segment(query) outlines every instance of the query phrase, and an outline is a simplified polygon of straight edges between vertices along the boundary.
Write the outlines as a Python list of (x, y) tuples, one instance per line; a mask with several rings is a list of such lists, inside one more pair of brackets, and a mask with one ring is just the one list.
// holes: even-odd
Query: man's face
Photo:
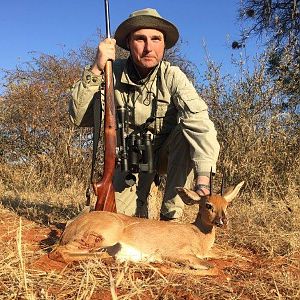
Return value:
[(159, 64), (162, 59), (164, 55), (165, 44), (164, 39), (163, 33), (155, 29), (140, 29), (130, 34), (128, 42), (128, 46), (129, 46), (132, 58), (138, 69), (138, 70), (142, 76), (147, 74), (152, 68)]

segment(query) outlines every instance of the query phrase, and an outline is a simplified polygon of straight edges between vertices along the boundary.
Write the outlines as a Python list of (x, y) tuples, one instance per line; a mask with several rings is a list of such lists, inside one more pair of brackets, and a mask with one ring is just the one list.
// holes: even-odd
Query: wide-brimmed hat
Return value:
[(127, 38), (130, 33), (138, 30), (144, 28), (148, 28), (155, 29), (160, 31), (164, 34), (165, 42), (165, 47), (168, 49), (174, 46), (179, 38), (179, 34), (178, 30), (175, 25), (161, 17), (158, 12), (154, 9), (148, 8), (136, 11), (130, 14), (128, 19), (127, 19), (119, 25), (115, 33), (114, 37), (116, 40), (117, 45), (127, 50), (129, 50), (127, 46)]

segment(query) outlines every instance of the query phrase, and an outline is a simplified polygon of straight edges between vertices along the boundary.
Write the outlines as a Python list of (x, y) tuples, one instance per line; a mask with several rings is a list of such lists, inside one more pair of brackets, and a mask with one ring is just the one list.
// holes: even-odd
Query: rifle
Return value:
[[(107, 60), (105, 67), (105, 99), (104, 132), (104, 167), (103, 174), (102, 178), (100, 182), (94, 182), (93, 187), (94, 191), (97, 196), (97, 202), (96, 200), (95, 210), (100, 210), (116, 212), (115, 195), (114, 188), (112, 182), (113, 177), (115, 168), (116, 152), (116, 119), (115, 115), (114, 92), (113, 77), (112, 60)], [(109, 38), (111, 37), (110, 30), (109, 9), (109, 5), (108, 0), (104, 0), (105, 7), (106, 29), (106, 37)]]

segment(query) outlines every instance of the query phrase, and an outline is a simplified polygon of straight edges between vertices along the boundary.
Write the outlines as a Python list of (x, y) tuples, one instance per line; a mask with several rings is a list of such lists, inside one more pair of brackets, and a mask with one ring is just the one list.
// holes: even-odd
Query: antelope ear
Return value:
[(236, 197), (244, 183), (244, 181), (240, 182), (235, 188), (229, 188), (226, 192), (223, 197), (224, 197), (224, 199), (228, 202), (230, 202)]
[(200, 200), (200, 197), (196, 192), (183, 187), (176, 187), (176, 190), (178, 194), (186, 205), (191, 205), (198, 204)]

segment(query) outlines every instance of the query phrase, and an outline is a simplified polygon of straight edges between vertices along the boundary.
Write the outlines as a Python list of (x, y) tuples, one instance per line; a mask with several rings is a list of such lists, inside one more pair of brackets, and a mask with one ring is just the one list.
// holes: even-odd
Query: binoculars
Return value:
[(122, 171), (128, 171), (130, 176), (130, 173), (137, 173), (141, 172), (150, 173), (154, 172), (153, 160), (153, 156), (152, 141), (151, 134), (147, 133), (148, 126), (156, 119), (152, 117), (148, 118), (144, 124), (140, 126), (138, 130), (135, 130), (127, 136), (125, 132), (125, 107), (117, 107), (118, 125), (118, 129), (120, 140), (120, 145), (118, 148), (118, 154), (117, 152), (118, 162)]

